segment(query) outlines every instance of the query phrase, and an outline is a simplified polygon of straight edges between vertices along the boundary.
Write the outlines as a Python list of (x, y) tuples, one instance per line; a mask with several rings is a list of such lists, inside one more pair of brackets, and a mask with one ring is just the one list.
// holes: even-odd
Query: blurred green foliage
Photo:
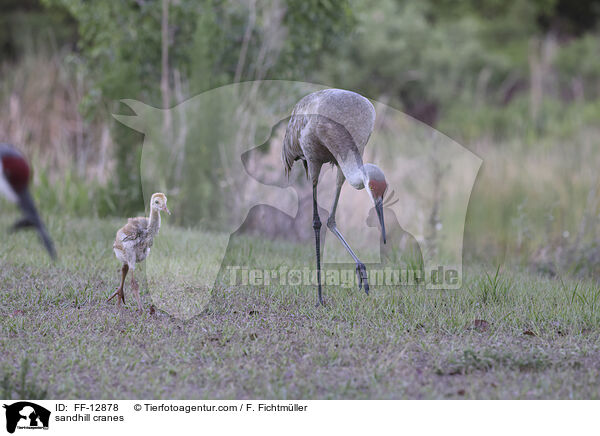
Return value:
[[(477, 255), (501, 254), (518, 228), (518, 250), (535, 249), (548, 234), (570, 241), (563, 233), (576, 234), (580, 216), (577, 212), (585, 203), (593, 180), (580, 168), (595, 161), (597, 127), (600, 114), (600, 0), (381, 0), (377, 2), (362, 0), (247, 0), (240, 2), (221, 0), (170, 0), (169, 5), (167, 106), (172, 106), (202, 92), (237, 81), (261, 79), (292, 79), (350, 89), (399, 109), (431, 125), (487, 158), (473, 195), (466, 241)], [(3, 58), (14, 60), (23, 52), (66, 47), (71, 60), (64, 68), (79, 67), (86, 80), (86, 95), (79, 107), (87, 119), (110, 119), (110, 113), (132, 113), (117, 101), (126, 97), (162, 108), (165, 97), (161, 92), (162, 0), (87, 1), (81, 0), (4, 0), (0, 20), (0, 48)], [(129, 214), (142, 209), (139, 165), (142, 135), (116, 122), (110, 132), (116, 147), (111, 150), (115, 169), (106, 186), (71, 174), (64, 175), (65, 189), (59, 193), (43, 182), (35, 189), (46, 205), (80, 214)], [(220, 155), (205, 147), (196, 147), (184, 160), (185, 184), (177, 194), (181, 199), (192, 189), (199, 204), (178, 203), (177, 224), (188, 225), (201, 206), (209, 211), (204, 217), (217, 222), (226, 203), (216, 180), (222, 180)], [(214, 107), (190, 127), (186, 145), (200, 142), (216, 147), (220, 107)], [(545, 232), (545, 215), (555, 215), (551, 230)], [(541, 155), (546, 157), (545, 166), (537, 164)]]
[(51, 51), (66, 45), (73, 45), (77, 37), (76, 22), (63, 8), (45, 8), (41, 5), (39, 0), (2, 0), (0, 7), (0, 59), (7, 59), (14, 60), (24, 53)]
[[(441, 124), (442, 130), (467, 142), (493, 131), (495, 137), (513, 135), (512, 122), (523, 120), (539, 130), (537, 114), (532, 121), (529, 101), (517, 101), (521, 95), (526, 100), (530, 90), (540, 78), (534, 75), (534, 69), (539, 68), (543, 91), (540, 99), (554, 99), (563, 106), (579, 97), (588, 100), (597, 99), (600, 62), (600, 41), (597, 32), (597, 19), (600, 14), (600, 1), (570, 3), (561, 0), (463, 1), (444, 1), (382, 0), (374, 7), (367, 2), (356, 2), (357, 26), (351, 37), (340, 48), (340, 54), (326, 60), (318, 76), (322, 82), (334, 84), (338, 87), (356, 90), (370, 97), (402, 108), (411, 115), (431, 125)], [(582, 89), (579, 96), (574, 89), (579, 83)]]
[[(341, 38), (352, 22), (352, 14), (347, 0), (336, 0), (233, 2), (218, 0), (181, 0), (168, 2), (168, 74), (169, 88), (175, 88), (177, 77), (185, 78), (186, 97), (230, 82), (269, 78), (301, 78), (337, 40)], [(82, 0), (44, 0), (44, 4), (64, 7), (77, 20), (80, 39), (78, 45), (87, 62), (86, 66), (96, 85), (82, 105), (89, 116), (109, 102), (125, 98), (137, 99), (158, 107), (163, 106), (165, 98), (161, 93), (162, 55), (161, 21), (163, 12), (163, 2), (159, 0), (109, 2), (105, 1), (89, 2)], [(117, 173), (114, 179), (118, 206), (125, 213), (139, 209), (140, 190), (139, 179), (140, 138), (122, 126), (114, 126), (113, 133), (116, 143)], [(198, 186), (209, 186), (217, 177), (214, 153), (209, 156), (190, 156), (197, 166)], [(176, 102), (171, 92), (166, 105), (171, 106)]]

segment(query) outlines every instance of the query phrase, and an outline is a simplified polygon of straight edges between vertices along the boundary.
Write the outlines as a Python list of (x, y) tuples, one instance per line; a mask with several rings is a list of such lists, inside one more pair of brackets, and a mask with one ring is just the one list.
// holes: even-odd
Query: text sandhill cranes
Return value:
[(152, 195), (150, 205), (150, 217), (129, 218), (128, 223), (117, 232), (113, 248), (116, 256), (123, 264), (120, 286), (110, 298), (108, 298), (107, 302), (118, 295), (118, 306), (125, 303), (124, 292), (124, 282), (129, 269), (131, 269), (131, 286), (138, 305), (138, 309), (142, 312), (142, 307), (139, 292), (139, 287), (134, 278), (134, 272), (136, 263), (142, 262), (148, 255), (153, 244), (154, 237), (158, 234), (161, 223), (160, 211), (166, 211), (170, 216), (170, 212), (167, 206), (167, 197), (162, 193), (156, 193)]
[(10, 144), (0, 143), (0, 193), (13, 203), (17, 203), (24, 216), (13, 225), (13, 230), (18, 230), (32, 227), (36, 229), (45, 247), (52, 258), (56, 257), (54, 246), (37, 211), (29, 191), (28, 187), (30, 179), (30, 167), (23, 154)]
[(295, 161), (302, 160), (313, 187), (313, 227), (315, 231), (318, 292), (318, 304), (323, 304), (321, 284), (320, 259), (320, 234), (321, 222), (318, 214), (317, 187), (320, 171), (323, 164), (331, 163), (337, 166), (336, 192), (331, 212), (327, 222), (328, 227), (342, 243), (356, 263), (356, 270), (359, 282), (359, 289), (364, 285), (365, 291), (368, 295), (369, 287), (365, 266), (358, 258), (337, 228), (335, 218), (336, 210), (342, 186), (346, 179), (357, 190), (365, 188), (374, 203), (379, 219), (383, 241), (386, 242), (383, 212), (383, 198), (388, 186), (383, 173), (377, 166), (363, 162), (362, 157), (364, 149), (373, 130), (375, 117), (374, 107), (365, 97), (350, 91), (335, 89), (329, 89), (312, 93), (301, 99), (293, 109), (291, 118), (288, 124), (282, 148), (282, 157), (285, 170), (288, 175)]

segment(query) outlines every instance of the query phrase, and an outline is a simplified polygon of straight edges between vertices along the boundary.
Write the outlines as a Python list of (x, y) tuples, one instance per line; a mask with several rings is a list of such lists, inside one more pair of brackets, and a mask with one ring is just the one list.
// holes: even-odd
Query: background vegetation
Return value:
[[(130, 111), (117, 100), (130, 97), (157, 107), (169, 108), (199, 93), (229, 83), (261, 79), (292, 79), (351, 89), (399, 109), (449, 135), (484, 159), (469, 209), (465, 240), (467, 259), (526, 264), (551, 275), (563, 270), (589, 275), (595, 273), (594, 261), (600, 257), (597, 238), (598, 216), (597, 141), (600, 99), (599, 1), (526, 0), (447, 1), (385, 0), (374, 4), (357, 0), (314, 0), (301, 2), (278, 0), (232, 2), (215, 0), (138, 0), (88, 3), (81, 0), (4, 1), (0, 36), (1, 70), (0, 98), (3, 109), (0, 125), (1, 138), (23, 147), (36, 163), (35, 188), (45, 213), (97, 216), (131, 215), (143, 208), (139, 169), (142, 135), (112, 120), (110, 114)], [(173, 202), (177, 224), (185, 226), (218, 219), (234, 194), (222, 195), (213, 183), (223, 170), (219, 155), (208, 148), (187, 151), (185, 164), (197, 169)], [(216, 144), (218, 140), (198, 128), (185, 141)], [(196, 203), (211, 207), (189, 206), (183, 201), (194, 189)], [(178, 125), (167, 126), (176, 140)]]

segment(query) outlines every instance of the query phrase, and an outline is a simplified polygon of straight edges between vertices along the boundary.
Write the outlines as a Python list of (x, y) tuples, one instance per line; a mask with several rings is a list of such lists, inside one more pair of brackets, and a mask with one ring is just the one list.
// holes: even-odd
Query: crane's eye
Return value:
[(157, 200), (156, 199), (155, 204), (159, 204), (159, 201)]

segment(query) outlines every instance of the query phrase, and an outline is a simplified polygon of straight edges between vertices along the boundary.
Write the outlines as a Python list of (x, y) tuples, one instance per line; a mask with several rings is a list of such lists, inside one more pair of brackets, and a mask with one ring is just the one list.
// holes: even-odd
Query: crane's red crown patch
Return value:
[(369, 182), (369, 187), (371, 191), (373, 194), (374, 198), (383, 198), (384, 195), (387, 188), (387, 183), (384, 181), (372, 180), (370, 181)]
[(30, 169), (28, 163), (22, 158), (18, 156), (5, 156), (2, 160), (3, 170), (9, 183), (17, 193), (22, 192), (28, 185), (30, 174)]

